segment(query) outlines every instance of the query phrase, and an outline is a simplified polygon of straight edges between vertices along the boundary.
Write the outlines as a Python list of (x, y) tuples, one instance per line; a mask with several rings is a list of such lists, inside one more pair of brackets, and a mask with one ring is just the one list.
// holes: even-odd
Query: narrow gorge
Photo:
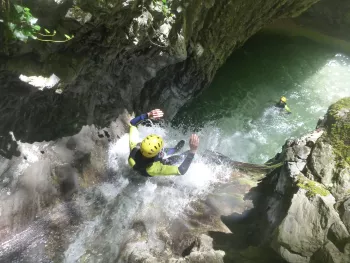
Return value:
[[(182, 263), (235, 262), (350, 263), (350, 129), (350, 62), (347, 29), (350, 6), (342, 1), (292, 0), (244, 1), (188, 0), (75, 0), (1, 1), (0, 40), (0, 262), (55, 262)], [(187, 173), (182, 176), (147, 178), (138, 175), (127, 166), (129, 152), (128, 137), (130, 117), (160, 107), (165, 113), (165, 121), (155, 125), (139, 127), (141, 138), (151, 133), (160, 134), (170, 146), (195, 131), (200, 137), (199, 152)], [(16, 4), (28, 8), (41, 29), (55, 34), (48, 42), (11, 36), (8, 27)], [(275, 99), (286, 95), (293, 114), (282, 114), (273, 107)]]

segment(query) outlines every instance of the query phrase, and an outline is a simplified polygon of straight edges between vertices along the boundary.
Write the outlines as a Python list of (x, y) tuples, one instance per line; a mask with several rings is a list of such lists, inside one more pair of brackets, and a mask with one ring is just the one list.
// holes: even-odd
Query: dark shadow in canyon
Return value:
[[(253, 203), (253, 208), (245, 211), (242, 214), (234, 213), (228, 216), (221, 216), (223, 223), (229, 228), (232, 233), (228, 234), (220, 232), (208, 232), (213, 239), (213, 249), (225, 251), (224, 263), (239, 263), (243, 262), (250, 263), (266, 263), (270, 262), (279, 263), (286, 263), (269, 245), (273, 231), (283, 219), (290, 205), (290, 199), (287, 197), (295, 191), (291, 189), (284, 195), (274, 191), (274, 186), (278, 179), (277, 172), (272, 172), (263, 179), (257, 186), (253, 188), (245, 195), (244, 200), (251, 200)], [(274, 209), (274, 222), (271, 221), (271, 214), (269, 219), (267, 213), (269, 209)]]

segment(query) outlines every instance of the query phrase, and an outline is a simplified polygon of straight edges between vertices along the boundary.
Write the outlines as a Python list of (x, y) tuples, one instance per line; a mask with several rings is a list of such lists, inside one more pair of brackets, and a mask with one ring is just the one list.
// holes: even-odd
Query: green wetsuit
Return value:
[(183, 162), (179, 166), (170, 164), (166, 159), (162, 159), (160, 154), (155, 157), (151, 158), (146, 158), (141, 154), (140, 147), (138, 142), (139, 138), (139, 133), (136, 125), (148, 118), (147, 114), (143, 114), (137, 117), (130, 121), (129, 141), (130, 153), (128, 161), (130, 166), (141, 174), (145, 176), (154, 176), (181, 175), (186, 173), (194, 157), (194, 153), (188, 152)]
[(291, 113), (291, 111), (289, 107), (288, 108), (287, 104), (282, 102), (281, 104), (281, 102), (277, 102), (275, 105), (276, 107), (284, 109), (289, 113)]

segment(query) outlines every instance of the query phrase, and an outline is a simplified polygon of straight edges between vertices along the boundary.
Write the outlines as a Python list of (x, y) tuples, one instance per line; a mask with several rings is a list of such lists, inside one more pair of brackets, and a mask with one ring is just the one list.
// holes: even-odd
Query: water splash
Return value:
[[(192, 129), (197, 129), (202, 125), (198, 132), (201, 141), (199, 151), (203, 153), (207, 149), (221, 152), (235, 160), (262, 163), (275, 155), (287, 138), (303, 134), (315, 127), (318, 117), (322, 116), (330, 104), (340, 98), (350, 94), (347, 84), (350, 79), (350, 61), (347, 56), (336, 54), (324, 56), (324, 48), (318, 53), (306, 48), (300, 54), (294, 52), (296, 47), (292, 45), (293, 52), (283, 51), (288, 56), (280, 58), (275, 56), (275, 50), (269, 47), (273, 51), (264, 50), (264, 59), (255, 49), (246, 58), (248, 65), (243, 65), (242, 58), (237, 66), (228, 65), (228, 73), (220, 85), (225, 88), (221, 89), (216, 82), (194, 102), (195, 107), (187, 107), (184, 114), (193, 117), (188, 124), (184, 120), (183, 129), (172, 128), (168, 126), (140, 127), (140, 140), (148, 134), (155, 133), (163, 137), (167, 146), (174, 146), (179, 140), (189, 138)], [(229, 168), (212, 165), (198, 154), (185, 176), (145, 178), (130, 169), (127, 162), (129, 153), (128, 138), (127, 134), (110, 145), (108, 162), (113, 178), (113, 184), (101, 186), (100, 190), (107, 199), (107, 203), (100, 216), (91, 219), (89, 224), (80, 231), (66, 252), (65, 262), (75, 262), (84, 260), (88, 262), (104, 262), (112, 259), (118, 262), (123, 262), (122, 251), (136, 251), (140, 254), (148, 253), (163, 254), (166, 244), (162, 237), (173, 222), (188, 222), (187, 212), (191, 210), (192, 201), (205, 199), (215, 188), (215, 184), (226, 183), (231, 175)], [(286, 96), (293, 113), (289, 115), (282, 113), (273, 106), (274, 101), (282, 95)], [(255, 82), (249, 82), (256, 77)], [(184, 151), (189, 148), (186, 144)]]
[[(126, 134), (117, 141), (111, 144), (109, 151), (109, 165), (114, 177), (113, 189), (111, 185), (105, 185), (98, 186), (102, 193), (109, 196), (108, 204), (101, 214), (83, 228), (65, 253), (65, 262), (76, 262), (84, 258), (90, 262), (100, 262), (99, 251), (106, 249), (111, 249), (111, 254), (106, 255), (102, 258), (118, 258), (121, 249), (131, 245), (128, 242), (134, 234), (140, 223), (142, 228), (145, 228), (148, 237), (147, 245), (143, 244), (142, 250), (156, 250), (160, 252), (164, 251), (165, 243), (159, 237), (159, 229), (166, 228), (170, 221), (185, 217), (184, 211), (190, 208), (191, 202), (206, 197), (216, 183), (228, 180), (230, 173), (226, 172), (224, 167), (213, 166), (197, 154), (194, 161), (185, 175), (181, 176), (170, 176), (146, 178), (131, 170), (127, 162), (129, 153), (128, 142), (129, 136)], [(168, 146), (172, 146), (180, 139), (188, 138), (190, 134), (181, 134), (169, 127), (163, 128), (159, 126), (149, 127), (140, 126), (140, 140), (149, 134), (155, 133), (161, 135)], [(104, 237), (103, 243), (98, 242), (100, 235)], [(97, 239), (97, 242), (90, 242)]]

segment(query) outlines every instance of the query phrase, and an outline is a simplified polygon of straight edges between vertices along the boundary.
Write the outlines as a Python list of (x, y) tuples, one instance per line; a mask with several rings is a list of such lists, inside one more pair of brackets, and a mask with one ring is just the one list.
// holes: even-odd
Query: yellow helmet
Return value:
[(280, 98), (280, 102), (281, 101), (285, 103), (287, 102), (287, 98), (283, 96)]
[(153, 134), (151, 135), (149, 135), (142, 141), (140, 149), (141, 150), (141, 154), (145, 157), (150, 158), (154, 157), (160, 152), (163, 147), (163, 140), (160, 136)]

